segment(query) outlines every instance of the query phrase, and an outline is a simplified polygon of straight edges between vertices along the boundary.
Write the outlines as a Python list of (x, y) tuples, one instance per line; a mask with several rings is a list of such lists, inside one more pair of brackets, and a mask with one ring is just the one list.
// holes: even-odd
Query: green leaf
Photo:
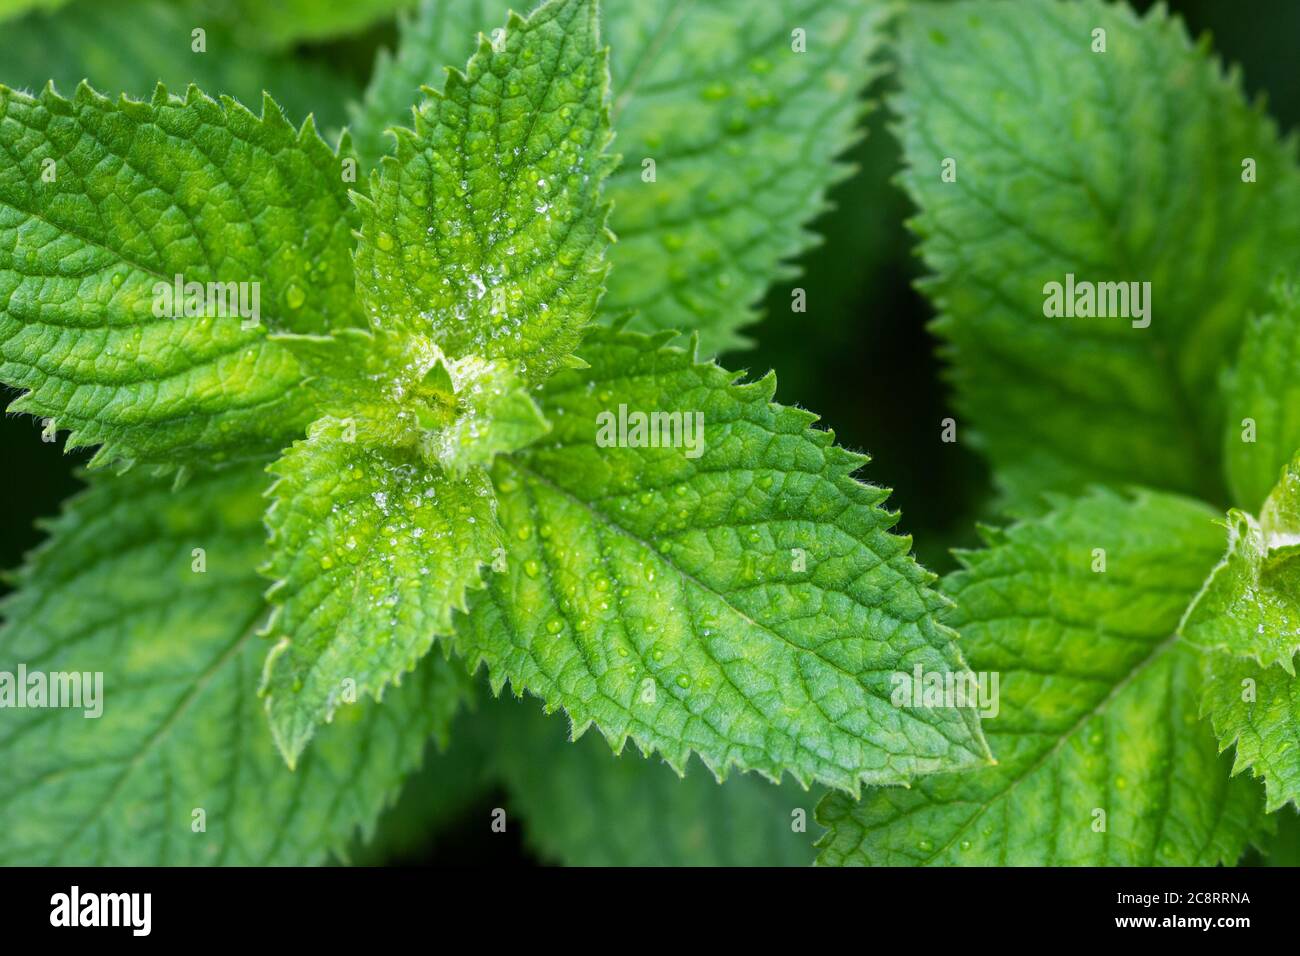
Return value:
[[(286, 770), (271, 741), (255, 691), (265, 647), (254, 635), (265, 613), (264, 584), (254, 571), (263, 549), (261, 469), (248, 466), (195, 476), (178, 491), (145, 475), (101, 476), (48, 526), (52, 540), (30, 557), (4, 607), (7, 622), (0, 632), (0, 671), (102, 672), (102, 717), (87, 718), (77, 709), (6, 709), (0, 740), (0, 830), (0, 863), (34, 865), (300, 865), (317, 863), (361, 829), (367, 833), (405, 775), (418, 764), (430, 733), (442, 737), (466, 689), (461, 669), (432, 657), (379, 707), (357, 703), (343, 710), (293, 774)], [(205, 830), (196, 830), (196, 810), (204, 811)]]
[(370, 199), (356, 196), (364, 224), (356, 257), (359, 293), (374, 329), (400, 329), (430, 337), (452, 359), (471, 354), (516, 362), (528, 381), (541, 381), (573, 351), (602, 291), (608, 235), (600, 186), (613, 162), (604, 152), (609, 139), (606, 52), (599, 46), (595, 0), (550, 0), (525, 20), (513, 14), (499, 40), (499, 52), (483, 37), (465, 73), (450, 73), (443, 93), (427, 89), (428, 99), (415, 115), (415, 130), (396, 129), (397, 151), (372, 178)]
[(480, 567), (501, 544), (490, 482), (480, 467), (459, 476), (426, 464), (414, 449), (384, 445), (374, 426), (362, 419), (350, 423), (326, 416), (312, 426), (306, 440), (295, 443), (271, 469), (278, 476), (267, 517), (271, 557), (265, 572), (276, 581), (267, 594), (277, 609), (266, 630), (278, 642), (267, 657), (262, 690), (274, 740), (292, 768), (321, 721), (329, 722), (348, 693), (378, 697), (427, 654), (435, 637), (451, 633), (453, 608), (465, 608), (467, 590), (482, 586)]
[(1206, 581), (1179, 627), (1182, 634), (1191, 644), (1250, 658), (1265, 667), (1275, 663), (1294, 676), (1293, 656), (1300, 648), (1300, 456), (1284, 469), (1282, 479), (1265, 502), (1259, 519), (1236, 509), (1228, 512), (1228, 551)]
[[(603, 27), (611, 42), (614, 99), (612, 111), (624, 162), (606, 189), (615, 206), (610, 221), (620, 241), (609, 250), (613, 269), (599, 315), (610, 323), (637, 309), (635, 323), (643, 328), (697, 330), (706, 353), (746, 345), (738, 330), (757, 319), (756, 305), (767, 285), (796, 275), (787, 262), (816, 241), (804, 226), (827, 208), (826, 190), (851, 171), (836, 159), (855, 141), (864, 107), (859, 95), (880, 72), (875, 60), (889, 8), (872, 0), (820, 0), (812, 4), (690, 0), (667, 9), (651, 4), (612, 3), (602, 8)], [(473, 33), (503, 22), (509, 5), (505, 0), (426, 0), (404, 33), (395, 58), (381, 60), (361, 108), (354, 111), (353, 125), (362, 155), (370, 159), (387, 151), (379, 131), (405, 118), (420, 83), (438, 85), (444, 64), (463, 62)], [(804, 30), (805, 53), (792, 49), (794, 29)], [(655, 159), (655, 182), (644, 181), (644, 159)]]
[(368, 166), (376, 165), (382, 157), (394, 151), (395, 141), (388, 133), (389, 128), (409, 121), (416, 104), (423, 99), (422, 87), (443, 88), (447, 68), (465, 63), (477, 47), (477, 35), (505, 22), (511, 5), (505, 0), (422, 0), (413, 14), (399, 18), (399, 40), (395, 53), (381, 49), (370, 81), (361, 102), (349, 104), (350, 129), (357, 152)]
[(1255, 513), (1273, 488), (1279, 475), (1300, 447), (1300, 289), (1293, 285), (1280, 283), (1275, 287), (1273, 311), (1254, 320), (1247, 328), (1235, 368), (1227, 379), (1226, 390), (1228, 411), (1224, 439), (1227, 475), (1236, 505)]
[[(213, 96), (224, 93), (251, 105), (261, 102), (263, 89), (271, 92), (289, 116), (301, 119), (312, 113), (323, 129), (340, 127), (345, 119), (344, 103), (358, 95), (357, 83), (346, 73), (300, 57), (255, 51), (238, 41), (227, 27), (200, 14), (196, 3), (173, 0), (81, 0), (52, 13), (40, 12), (6, 24), (0, 35), (0, 83), (38, 91), (51, 81), (64, 90), (73, 90), (84, 79), (97, 89), (148, 100), (159, 82), (173, 89), (184, 89), (193, 83)], [(192, 31), (201, 25), (205, 32), (203, 53), (195, 53)]]
[(1270, 813), (1288, 802), (1300, 805), (1300, 680), (1280, 668), (1267, 666), (1222, 652), (1208, 652), (1203, 657), (1204, 691), (1202, 701), (1202, 713), (1209, 716), (1222, 751), (1235, 745), (1234, 775), (1249, 769), (1265, 784), (1266, 808)]
[[(851, 477), (868, 459), (834, 446), (832, 433), (812, 429), (814, 414), (771, 404), (775, 378), (741, 385), (735, 374), (639, 333), (593, 331), (581, 349), (590, 369), (560, 372), (537, 393), (543, 412), (555, 427), (547, 440), (497, 463), (494, 476), (510, 549), (508, 570), (494, 576), (458, 629), (458, 645), (473, 664), (485, 660), (495, 692), (506, 682), (568, 712), (578, 733), (594, 722), (618, 752), (629, 737), (682, 771), (692, 750), (722, 779), (732, 765), (777, 779), (784, 773), (857, 792), (861, 782), (903, 782), (915, 775), (976, 765), (989, 759), (973, 708), (900, 709), (891, 704), (891, 673), (919, 666), (942, 674), (965, 671), (951, 632), (935, 620), (943, 601), (930, 587), (933, 577), (909, 558), (910, 539), (888, 533), (898, 517), (880, 507), (888, 493)], [(677, 416), (679, 447), (607, 447), (620, 410)]]
[[(981, 2), (911, 8), (900, 46), (902, 93), (897, 102), (907, 166), (901, 180), (921, 210), (914, 223), (932, 277), (925, 288), (942, 315), (934, 327), (947, 342), (960, 409), (977, 430), (1010, 505), (1028, 511), (1044, 489), (1076, 491), (1093, 482), (1138, 483), (1221, 501), (1222, 404), (1214, 398), (1223, 356), (1233, 352), (1251, 311), (1265, 305), (1269, 276), (1292, 267), (1300, 255), (1300, 186), (1293, 141), (1281, 142), (1262, 109), (1245, 104), (1238, 71), (1224, 72), (1159, 4), (1142, 20), (1121, 4), (1048, 2)], [(1131, 318), (1053, 318), (1045, 314), (1050, 282), (1066, 284), (1068, 274), (1083, 282), (1150, 282), (1146, 328), (1130, 301)], [(1106, 51), (1093, 53), (1094, 29), (1106, 30)], [(1255, 161), (1257, 182), (1245, 182), (1243, 159)], [(956, 161), (956, 182), (941, 178), (947, 159)]]
[(1197, 720), (1198, 656), (1172, 636), (1183, 609), (1216, 559), (1220, 544), (1212, 510), (1183, 498), (1144, 492), (1131, 499), (1099, 491), (1079, 500), (1057, 501), (1050, 516), (987, 534), (989, 549), (959, 554), (965, 567), (945, 580), (945, 590), (958, 604), (950, 619), (977, 674), (999, 675), (999, 713), (983, 721), (999, 766), (965, 774), (930, 777), (907, 789), (872, 790), (859, 804), (833, 793), (819, 807), (817, 819), (831, 830), (822, 842), (821, 863), (889, 865), (1209, 865), (1235, 862), (1258, 826), (1257, 796), (1247, 780), (1231, 780), (1208, 731)]
[[(0, 381), (27, 390), (9, 409), (51, 418), (69, 434), (68, 448), (103, 443), (93, 463), (117, 458), (169, 464), (244, 459), (273, 450), (311, 421), (297, 360), (267, 330), (318, 333), (357, 322), (349, 234), (352, 220), (338, 156), (319, 139), (310, 121), (295, 131), (268, 96), (260, 119), (232, 100), (213, 101), (192, 87), (183, 100), (159, 89), (150, 103), (105, 99), (83, 85), (70, 101), (48, 89), (35, 98), (0, 86), (0, 146), (12, 160), (0, 167)], [(220, 294), (201, 304), (204, 315), (172, 318), (158, 292), (175, 287), (176, 277)]]
[(720, 786), (702, 767), (695, 766), (681, 779), (663, 764), (629, 753), (613, 758), (604, 744), (590, 736), (572, 743), (561, 722), (541, 716), (534, 702), (520, 703), (507, 699), (492, 703), (475, 720), (480, 733), (491, 738), (488, 762), (507, 787), (509, 814), (522, 816), (527, 840), (542, 858), (573, 866), (801, 866), (813, 863), (813, 834), (806, 832), (817, 796), (789, 782), (779, 787), (752, 775), (736, 775)]
[[(877, 57), (890, 7), (875, 0), (765, 0), (716, 0), (712, 2), (610, 4), (604, 19), (612, 50), (613, 118), (623, 163), (608, 185), (615, 209), (612, 224), (619, 241), (612, 251), (613, 268), (600, 314), (609, 321), (635, 309), (634, 328), (698, 331), (706, 355), (748, 344), (738, 330), (758, 319), (758, 305), (768, 285), (798, 275), (788, 262), (817, 241), (805, 225), (827, 209), (826, 190), (852, 170), (836, 160), (861, 135), (859, 124), (866, 109), (860, 95), (881, 72)], [(655, 161), (654, 182), (645, 182), (646, 158)], [(795, 30), (803, 31), (803, 52), (797, 52)]]

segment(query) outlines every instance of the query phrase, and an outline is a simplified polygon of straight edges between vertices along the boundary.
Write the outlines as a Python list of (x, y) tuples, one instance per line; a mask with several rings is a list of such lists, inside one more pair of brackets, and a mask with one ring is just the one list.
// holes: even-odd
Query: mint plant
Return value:
[[(814, 66), (798, 65), (783, 11), (756, 14), (760, 49), (735, 41), (747, 75), (733, 95), (694, 77), (677, 92), (640, 74), (611, 89), (593, 0), (553, 0), (481, 37), (467, 67), (424, 91), (389, 154), (365, 177), (348, 133), (331, 149), (310, 122), (293, 128), (268, 94), (257, 117), (233, 99), (157, 91), (149, 101), (110, 100), (92, 90), (0, 93), (0, 134), (14, 160), (0, 179), (5, 225), (4, 379), (25, 390), (14, 406), (68, 431), (68, 447), (96, 445), (89, 482), (24, 569), (7, 607), (4, 648), (20, 660), (130, 674), (100, 725), (70, 726), (21, 713), (3, 746), (17, 771), (0, 796), (10, 859), (113, 862), (311, 862), (370, 826), (430, 737), (445, 741), (474, 667), (569, 714), (576, 737), (593, 723), (619, 752), (629, 738), (682, 771), (692, 751), (722, 779), (732, 767), (858, 791), (990, 759), (971, 707), (899, 712), (890, 705), (889, 673), (913, 662), (940, 673), (965, 671), (930, 576), (911, 559), (878, 490), (850, 477), (867, 459), (839, 449), (808, 413), (772, 404), (773, 379), (750, 383), (633, 324), (663, 321), (597, 305), (619, 255), (610, 252), (609, 199), (659, 183), (636, 155), (633, 179), (609, 185), (611, 119), (670, 170), (678, 151), (693, 154), (661, 196), (664, 219), (628, 201), (627, 232), (646, 226), (667, 248), (693, 242), (700, 267), (688, 274), (656, 261), (625, 288), (677, 298), (720, 343), (752, 314), (723, 315), (721, 290), (756, 286), (734, 272), (745, 223), (685, 174), (711, 148), (730, 155), (748, 138), (788, 143), (808, 216), (842, 170), (833, 159), (849, 140), (883, 13), (829, 5), (805, 21), (826, 40)], [(705, 417), (702, 454), (640, 443), (599, 449), (593, 440), (599, 414), (620, 408)], [(383, 64), (356, 118), (363, 144), (394, 117), (395, 70), (432, 78), (441, 50), (422, 42), (443, 5), (429, 2), (406, 34), (421, 46)], [(828, 80), (823, 104), (836, 135), (796, 161), (792, 149), (812, 129), (777, 124), (810, 77)], [(213, 317), (188, 299), (230, 283), (256, 283), (262, 314)], [(757, 259), (773, 262), (807, 242), (797, 222), (781, 221)], [(653, 23), (632, 13), (609, 28), (630, 47), (656, 43)], [(685, 49), (705, 41), (719, 21), (707, 13), (682, 25)], [(179, 317), (157, 317), (159, 290), (175, 284), (188, 300)], [(753, 199), (771, 195), (774, 222), (789, 198), (754, 167)], [(637, 119), (638, 96), (667, 96), (669, 105)], [(674, 226), (675, 206), (702, 201), (696, 222)], [(698, 109), (735, 95), (741, 113)]]
[[(943, 581), (970, 666), (1002, 673), (1001, 714), (985, 724), (998, 767), (921, 781), (913, 790), (877, 790), (858, 804), (833, 794), (821, 805), (824, 863), (1072, 865), (1209, 865), (1236, 862), (1251, 843), (1268, 849), (1276, 822), (1264, 813), (1296, 801), (1295, 701), (1294, 454), (1299, 441), (1287, 395), (1295, 370), (1294, 294), (1269, 280), (1295, 272), (1298, 176), (1294, 140), (1280, 140), (1265, 113), (1244, 103), (1238, 73), (1225, 74), (1164, 10), (1144, 16), (1096, 2), (1007, 4), (989, 1), (913, 11), (900, 37), (903, 183), (920, 209), (915, 225), (961, 409), (993, 464), (1004, 507), (1022, 520), (985, 533), (987, 549), (958, 555), (964, 566)], [(1154, 291), (1150, 325), (1109, 317), (1048, 318), (1043, 295), (1073, 272), (1106, 282), (1146, 279)], [(1264, 778), (1266, 805), (1250, 775)], [(1218, 756), (1235, 744), (1236, 761)]]

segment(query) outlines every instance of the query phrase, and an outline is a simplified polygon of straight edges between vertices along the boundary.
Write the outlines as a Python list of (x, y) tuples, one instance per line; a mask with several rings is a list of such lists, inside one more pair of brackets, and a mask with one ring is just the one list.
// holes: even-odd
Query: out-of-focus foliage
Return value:
[[(0, 84), (37, 90), (52, 80), (63, 93), (70, 94), (83, 79), (112, 98), (121, 93), (146, 100), (160, 82), (179, 94), (192, 82), (213, 96), (226, 93), (253, 107), (260, 103), (263, 90), (270, 91), (296, 122), (313, 113), (322, 128), (335, 128), (344, 121), (346, 103), (360, 92), (354, 77), (331, 68), (327, 62), (285, 52), (264, 52), (241, 41), (224, 21), (205, 18), (190, 0), (74, 0), (54, 12), (38, 12), (0, 25)], [(195, 29), (203, 29), (202, 50), (194, 33)]]

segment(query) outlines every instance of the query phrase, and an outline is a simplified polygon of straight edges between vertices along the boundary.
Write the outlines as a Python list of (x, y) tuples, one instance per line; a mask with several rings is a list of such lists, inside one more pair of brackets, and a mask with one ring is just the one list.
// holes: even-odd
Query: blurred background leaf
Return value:
[[(537, 698), (514, 699), (508, 692), (495, 700), (483, 686), (476, 712), (462, 713), (452, 731), (450, 748), (441, 753), (431, 746), (422, 772), (413, 777), (368, 846), (356, 845), (348, 856), (352, 863), (417, 862), (433, 854), (458, 862), (493, 860), (524, 845), (542, 862), (578, 866), (804, 866), (812, 863), (821, 829), (812, 819), (812, 809), (823, 794), (820, 788), (805, 791), (789, 778), (779, 787), (756, 775), (734, 773), (721, 786), (697, 759), (681, 779), (660, 758), (645, 759), (630, 742), (618, 757), (594, 728), (576, 742), (569, 742), (570, 721), (564, 714), (545, 715)], [(492, 831), (492, 810), (505, 809), (505, 832)]]
[[(137, 99), (149, 98), (159, 81), (179, 95), (193, 82), (210, 95), (226, 94), (237, 98), (259, 113), (262, 90), (270, 91), (296, 125), (313, 112), (321, 129), (341, 126), (345, 120), (345, 103), (359, 94), (366, 75), (337, 70), (325, 56), (303, 51), (296, 53), (266, 53), (240, 42), (230, 26), (202, 14), (197, 3), (168, 0), (79, 0), (57, 10), (36, 12), (0, 27), (0, 82), (11, 87), (38, 90), (51, 80), (64, 95), (69, 95), (83, 78), (109, 97), (123, 92)], [(195, 52), (194, 29), (204, 29), (203, 52)]]

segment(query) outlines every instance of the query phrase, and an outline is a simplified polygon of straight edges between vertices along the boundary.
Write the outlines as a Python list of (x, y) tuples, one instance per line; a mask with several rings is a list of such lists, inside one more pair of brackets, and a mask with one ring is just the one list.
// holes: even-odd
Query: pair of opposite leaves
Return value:
[[(808, 413), (772, 405), (773, 380), (748, 384), (651, 336), (593, 331), (580, 348), (589, 368), (564, 370), (531, 389), (566, 354), (603, 275), (574, 237), (603, 246), (603, 209), (596, 197), (606, 119), (595, 30), (543, 31), (558, 15), (591, 17), (590, 3), (557, 3), (507, 27), (504, 50), (481, 49), (467, 76), (430, 100), (360, 205), (359, 296), (353, 293), (350, 232), (356, 216), (338, 179), (340, 157), (269, 105), (260, 118), (200, 95), (111, 104), (84, 88), (72, 99), (4, 93), (4, 127), (21, 162), (0, 180), (0, 200), (24, 240), (2, 264), (11, 280), (2, 335), (9, 374), (29, 391), (22, 407), (73, 426), (72, 444), (105, 443), (101, 458), (230, 460), (229, 470), (196, 474), (170, 497), (139, 475), (97, 483), (56, 526), (55, 542), (34, 557), (10, 606), (7, 643), (33, 660), (70, 661), (93, 622), (97, 654), (126, 648), (143, 692), (134, 713), (111, 712), (111, 752), (87, 766), (83, 737), (25, 722), (7, 743), (23, 772), (3, 796), (6, 808), (32, 820), (30, 800), (52, 809), (18, 841), (28, 854), (78, 852), (89, 839), (108, 855), (133, 852), (158, 770), (185, 794), (240, 790), (181, 757), (172, 742), (209, 741), (236, 754), (236, 776), (272, 802), (366, 772), (375, 784), (337, 800), (319, 837), (297, 816), (268, 841), (239, 813), (212, 817), (231, 839), (211, 842), (223, 859), (264, 859), (338, 843), (338, 825), (368, 819), (428, 735), (460, 698), (440, 661), (427, 658), (383, 706), (344, 707), (289, 781), (277, 780), (247, 718), (262, 603), (252, 573), (259, 465), (234, 465), (332, 410), (282, 461), (275, 508), (277, 600), (303, 609), (291, 641), (317, 659), (284, 671), (281, 700), (309, 687), (321, 696), (279, 725), (291, 753), (339, 681), (319, 680), (350, 648), (328, 638), (341, 606), (363, 603), (367, 660), (413, 664), (458, 603), (432, 575), (478, 575), (456, 535), (489, 562), (495, 498), (511, 561), (458, 625), (455, 640), (473, 661), (600, 729), (619, 745), (629, 736), (681, 768), (693, 749), (722, 774), (731, 766), (856, 787), (986, 758), (973, 714), (953, 710), (899, 714), (889, 704), (889, 675), (918, 663), (942, 673), (961, 666), (949, 633), (933, 617), (942, 603), (879, 505), (885, 494), (850, 478), (864, 459), (838, 449)], [(698, 99), (650, 84), (622, 113), (696, 181), (713, 155), (775, 141), (760, 110), (813, 133), (798, 94), (822, 96), (836, 132), (778, 160), (788, 170), (756, 259), (803, 245), (797, 217), (778, 217), (791, 181), (814, 197), (841, 172), (831, 158), (850, 136), (863, 57), (877, 43), (881, 12), (829, 4), (807, 14), (826, 58), (793, 56), (784, 11), (752, 12), (767, 54), (738, 47), (744, 100), (720, 142), (696, 124), (654, 125), (701, 114)], [(658, 222), (655, 205), (628, 203), (629, 244), (715, 245), (690, 272), (661, 280), (676, 309), (704, 311), (760, 278), (738, 274), (737, 254), (754, 223), (722, 193), (636, 180), (622, 185), (685, 206), (704, 198), (698, 222)], [(274, 332), (135, 321), (155, 282), (178, 271), (195, 280), (262, 275), (263, 301), (275, 303)], [(707, 453), (693, 461), (670, 449), (621, 449), (596, 457), (590, 433), (598, 411), (618, 405), (704, 410)], [(475, 389), (521, 414), (481, 416), (492, 437), (516, 418), (545, 439), (494, 461), (491, 489), (478, 459), (524, 441), (425, 443), (431, 425), (472, 427)], [(186, 643), (143, 640), (160, 620), (142, 592), (168, 584), (168, 619), (209, 621)], [(169, 558), (195, 535), (211, 539), (206, 576), (178, 580)], [(225, 740), (213, 713), (235, 714), (248, 744)], [(134, 561), (138, 588), (115, 597), (106, 579), (121, 574)], [(623, 269), (625, 296), (650, 295), (647, 277)], [(31, 174), (49, 157), (61, 172), (55, 189)], [(726, 10), (707, 10), (693, 36), (700, 44)], [(455, 552), (459, 567), (424, 564), (436, 546)], [(73, 592), (56, 621), (42, 595)], [(114, 525), (137, 510), (155, 515), (127, 531)], [(791, 572), (793, 548), (812, 556), (809, 571)], [(79, 781), (77, 792), (50, 793), (50, 780)], [(88, 371), (80, 356), (93, 345), (103, 364)], [(294, 389), (303, 361), (318, 379)], [(642, 701), (647, 676), (659, 691), (651, 706)], [(114, 628), (94, 608), (116, 608)], [(391, 768), (363, 770), (387, 753)], [(508, 244), (523, 229), (533, 247)]]

